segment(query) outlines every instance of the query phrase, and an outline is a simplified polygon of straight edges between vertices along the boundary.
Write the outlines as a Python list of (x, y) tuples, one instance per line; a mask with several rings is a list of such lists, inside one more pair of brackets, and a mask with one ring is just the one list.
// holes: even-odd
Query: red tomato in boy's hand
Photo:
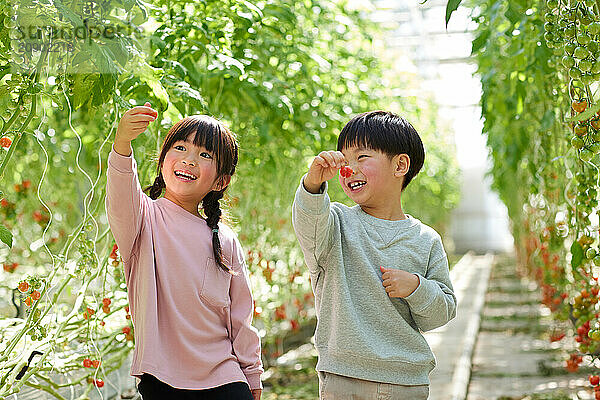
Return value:
[(342, 177), (347, 178), (351, 176), (354, 172), (351, 167), (346, 166), (342, 166), (340, 169), (340, 174)]

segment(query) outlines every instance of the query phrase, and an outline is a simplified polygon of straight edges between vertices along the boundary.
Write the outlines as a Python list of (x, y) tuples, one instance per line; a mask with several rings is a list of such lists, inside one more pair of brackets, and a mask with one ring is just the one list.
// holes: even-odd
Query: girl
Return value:
[[(219, 203), (234, 173), (238, 158), (238, 147), (235, 137), (222, 123), (208, 116), (185, 117), (171, 128), (163, 144), (158, 163), (158, 175), (146, 196), (140, 188), (131, 143), (159, 114), (147, 104), (129, 109), (121, 118), (108, 162), (106, 205), (109, 223), (123, 259), (131, 313), (135, 328), (135, 344), (131, 375), (141, 378), (138, 388), (144, 399), (182, 399), (259, 400), (261, 395), (261, 380), (262, 367), (259, 335), (251, 325), (253, 302), (242, 248), (232, 230), (219, 222), (221, 214)], [(201, 202), (204, 216), (198, 211)]]

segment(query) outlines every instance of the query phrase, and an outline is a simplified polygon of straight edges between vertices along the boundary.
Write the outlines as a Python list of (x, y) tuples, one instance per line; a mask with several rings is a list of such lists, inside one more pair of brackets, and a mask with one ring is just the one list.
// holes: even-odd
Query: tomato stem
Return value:
[[(30, 111), (26, 119), (19, 129), (7, 154), (0, 167), (0, 180), (1, 180), (5, 169), (13, 154), (22, 136), (25, 129), (34, 117), (37, 110), (37, 94), (32, 94), (32, 99)], [(40, 75), (40, 71), (48, 53), (48, 45), (44, 45), (34, 72), (30, 76), (31, 81), (29, 87), (30, 87), (36, 84)], [(20, 110), (20, 106), (24, 96), (23, 92), (22, 90), (15, 112), (9, 121), (5, 125), (3, 128), (4, 133), (13, 124), (17, 117), (21, 114)]]

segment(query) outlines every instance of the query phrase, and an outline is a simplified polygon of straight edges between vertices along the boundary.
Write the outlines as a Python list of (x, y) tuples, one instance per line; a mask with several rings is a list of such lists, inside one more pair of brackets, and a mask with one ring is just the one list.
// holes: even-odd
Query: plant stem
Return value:
[[(18, 131), (16, 136), (5, 158), (0, 166), (0, 180), (1, 180), (5, 169), (13, 154), (22, 136), (25, 129), (31, 121), (36, 113), (37, 109), (36, 105), (38, 95), (34, 94), (32, 97), (31, 108), (28, 116)], [(32, 78), (29, 84), (30, 87), (36, 84), (40, 75), (40, 71), (48, 53), (48, 45), (45, 45), (40, 55), (36, 68), (32, 74)], [(21, 94), (17, 109), (11, 118), (3, 128), (3, 132), (9, 128), (20, 114), (20, 103), (22, 102), (23, 94)]]

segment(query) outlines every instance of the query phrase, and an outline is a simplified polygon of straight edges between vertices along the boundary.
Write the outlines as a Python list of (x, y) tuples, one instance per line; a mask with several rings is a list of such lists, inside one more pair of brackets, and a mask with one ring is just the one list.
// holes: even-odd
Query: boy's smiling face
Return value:
[(400, 197), (402, 189), (403, 177), (408, 169), (409, 160), (406, 154), (390, 157), (384, 153), (370, 148), (351, 146), (341, 150), (353, 173), (348, 177), (339, 176), (340, 183), (345, 193), (366, 212), (372, 215), (379, 214), (379, 212), (388, 209), (393, 210), (397, 206), (400, 210)]

